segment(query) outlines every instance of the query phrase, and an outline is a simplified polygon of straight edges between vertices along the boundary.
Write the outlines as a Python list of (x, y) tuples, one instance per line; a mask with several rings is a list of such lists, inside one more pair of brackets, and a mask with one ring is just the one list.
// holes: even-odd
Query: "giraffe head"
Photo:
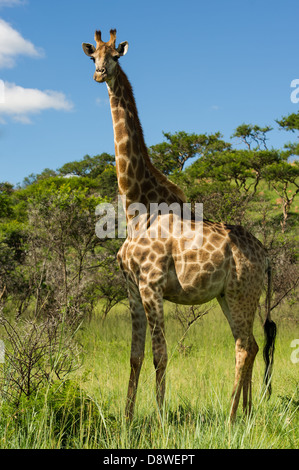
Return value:
[(96, 48), (92, 44), (84, 43), (82, 44), (83, 50), (87, 56), (88, 56), (94, 61), (96, 69), (94, 76), (94, 80), (100, 83), (111, 80), (114, 76), (117, 70), (117, 63), (119, 58), (127, 53), (128, 49), (128, 42), (121, 42), (116, 49), (116, 29), (110, 31), (110, 40), (107, 42), (103, 42), (101, 38), (101, 31), (96, 31), (95, 34)]

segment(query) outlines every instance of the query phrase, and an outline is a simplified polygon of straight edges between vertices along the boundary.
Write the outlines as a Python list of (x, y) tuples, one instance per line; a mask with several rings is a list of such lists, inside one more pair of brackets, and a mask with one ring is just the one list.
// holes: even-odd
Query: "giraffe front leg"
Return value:
[(154, 364), (156, 371), (156, 396), (157, 402), (160, 412), (162, 412), (164, 402), (165, 394), (166, 373), (167, 363), (167, 356), (166, 341), (163, 347), (156, 348), (153, 345), (154, 351)]
[(128, 289), (132, 321), (132, 337), (131, 350), (130, 365), (131, 369), (127, 396), (126, 411), (126, 418), (131, 421), (133, 419), (138, 383), (141, 369), (144, 357), (144, 353), (147, 323), (144, 309), (137, 286), (131, 285)]
[(151, 334), (154, 366), (156, 371), (156, 396), (157, 402), (160, 412), (162, 412), (165, 393), (165, 384), (167, 361), (167, 348), (165, 336), (165, 331), (163, 307), (163, 299), (161, 294), (147, 287), (140, 290), (146, 315), (149, 325)]

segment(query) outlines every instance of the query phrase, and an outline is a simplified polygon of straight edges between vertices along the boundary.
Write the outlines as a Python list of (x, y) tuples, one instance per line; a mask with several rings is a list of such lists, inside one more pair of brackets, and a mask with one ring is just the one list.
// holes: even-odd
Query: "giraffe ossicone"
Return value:
[[(128, 52), (128, 42), (122, 42), (116, 48), (116, 30), (110, 30), (110, 41), (104, 43), (100, 30), (95, 33), (96, 47), (90, 44), (83, 43), (83, 51), (94, 61), (96, 69), (94, 76), (95, 81), (107, 84), (113, 123), (116, 167), (119, 191), (124, 203), (128, 235), (118, 254), (118, 261), (127, 283), (132, 320), (131, 368), (126, 407), (126, 416), (132, 420), (139, 377), (144, 357), (146, 330), (148, 325), (151, 333), (154, 365), (156, 372), (156, 393), (158, 406), (162, 408), (165, 394), (165, 376), (167, 364), (167, 352), (163, 308), (163, 299), (186, 305), (202, 304), (216, 298), (229, 323), (235, 342), (236, 363), (230, 417), (234, 421), (242, 390), (244, 410), (250, 411), (252, 402), (251, 385), (253, 364), (259, 348), (253, 335), (253, 322), (267, 272), (268, 282), (266, 302), (267, 307), (264, 328), (266, 342), (264, 351), (266, 364), (265, 381), (269, 391), (271, 378), (276, 327), (270, 316), (271, 270), (266, 250), (258, 240), (242, 227), (203, 221), (199, 247), (194, 247), (183, 233), (177, 237), (173, 236), (173, 226), (180, 222), (176, 213), (168, 215), (166, 237), (161, 237), (164, 215), (158, 214), (154, 224), (150, 224), (151, 214), (150, 210), (151, 204), (165, 204), (169, 207), (175, 203), (182, 207), (187, 202), (183, 191), (155, 168), (149, 157), (131, 85), (118, 60)], [(134, 222), (133, 204), (142, 204), (145, 209), (143, 216), (147, 228), (145, 235), (132, 237), (130, 230)], [(190, 230), (195, 232), (195, 222), (191, 217)], [(155, 237), (150, 236), (149, 229), (156, 233)]]

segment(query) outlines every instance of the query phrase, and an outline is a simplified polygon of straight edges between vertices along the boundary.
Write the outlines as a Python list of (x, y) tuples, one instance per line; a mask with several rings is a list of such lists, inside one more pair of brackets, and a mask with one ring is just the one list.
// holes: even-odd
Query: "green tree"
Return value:
[(105, 169), (97, 176), (96, 180), (99, 190), (100, 193), (102, 197), (107, 197), (113, 199), (115, 198), (118, 192), (118, 184), (116, 171), (116, 167), (110, 164), (105, 167)]
[(282, 129), (284, 129), (288, 131), (294, 132), (299, 130), (299, 110), (297, 113), (293, 113), (286, 116), (282, 116), (281, 120), (276, 120), (276, 121)]
[(244, 192), (248, 198), (252, 198), (256, 193), (258, 185), (262, 178), (263, 169), (269, 165), (280, 162), (282, 157), (280, 152), (275, 150), (237, 150), (233, 149), (231, 150), (208, 154), (199, 159), (188, 169), (188, 173), (196, 178), (209, 178), (221, 182), (225, 182), (236, 187), (240, 192)]
[(108, 153), (104, 153), (92, 157), (86, 154), (83, 159), (78, 161), (75, 161), (67, 163), (57, 170), (59, 174), (63, 176), (70, 175), (74, 175), (83, 177), (87, 176), (91, 178), (95, 178), (103, 172), (107, 166), (114, 164), (114, 157)]
[(9, 187), (8, 191), (6, 187), (7, 183), (0, 183), (0, 219), (3, 218), (8, 218), (12, 216), (13, 212), (13, 203), (11, 195), (10, 188)]
[(172, 134), (163, 132), (164, 137), (166, 137), (167, 141), (150, 147), (149, 150), (150, 157), (157, 168), (162, 172), (167, 175), (174, 173), (175, 171), (182, 172), (187, 161), (195, 157), (198, 157), (207, 154), (222, 151), (225, 149), (230, 148), (230, 144), (224, 142), (221, 138), (221, 134), (217, 133), (209, 135), (203, 134), (189, 134), (183, 131)]
[(246, 124), (244, 122), (242, 125), (238, 126), (232, 136), (234, 138), (240, 138), (241, 140), (247, 147), (250, 150), (255, 143), (257, 149), (261, 149), (262, 146), (267, 151), (267, 133), (274, 129), (269, 126), (261, 127), (257, 125)]
[(98, 242), (95, 232), (95, 207), (103, 200), (87, 194), (88, 188), (73, 189), (66, 179), (63, 185), (56, 189), (55, 184), (39, 184), (33, 196), (29, 200), (29, 207), (28, 214), (30, 226), (35, 228), (30, 234), (30, 244), (28, 259), (31, 263), (40, 280), (34, 282), (37, 286), (36, 293), (44, 303), (44, 294), (53, 300), (60, 307), (65, 307), (72, 303), (75, 307), (82, 304), (85, 286), (83, 282), (86, 264), (90, 262), (90, 254), (95, 248)]
[(281, 199), (282, 213), (281, 227), (282, 233), (285, 233), (288, 216), (295, 198), (299, 191), (299, 162), (288, 163), (287, 161), (282, 161), (280, 162), (269, 166), (263, 170), (263, 175)]
[(9, 296), (13, 297), (17, 307), (17, 311), (22, 310), (22, 307), (27, 298), (28, 285), (28, 278), (24, 273), (24, 265), (26, 257), (27, 243), (27, 230), (25, 225), (14, 220), (10, 220), (5, 222), (0, 223), (0, 292), (4, 292), (4, 300)]

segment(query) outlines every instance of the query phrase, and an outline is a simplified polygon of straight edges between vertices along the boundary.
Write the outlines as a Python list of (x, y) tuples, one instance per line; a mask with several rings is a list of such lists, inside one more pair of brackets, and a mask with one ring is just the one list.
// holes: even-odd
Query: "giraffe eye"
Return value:
[(113, 56), (112, 58), (116, 63), (118, 61), (119, 57), (120, 56)]
[(90, 57), (90, 58), (95, 64), (95, 58), (94, 57)]

